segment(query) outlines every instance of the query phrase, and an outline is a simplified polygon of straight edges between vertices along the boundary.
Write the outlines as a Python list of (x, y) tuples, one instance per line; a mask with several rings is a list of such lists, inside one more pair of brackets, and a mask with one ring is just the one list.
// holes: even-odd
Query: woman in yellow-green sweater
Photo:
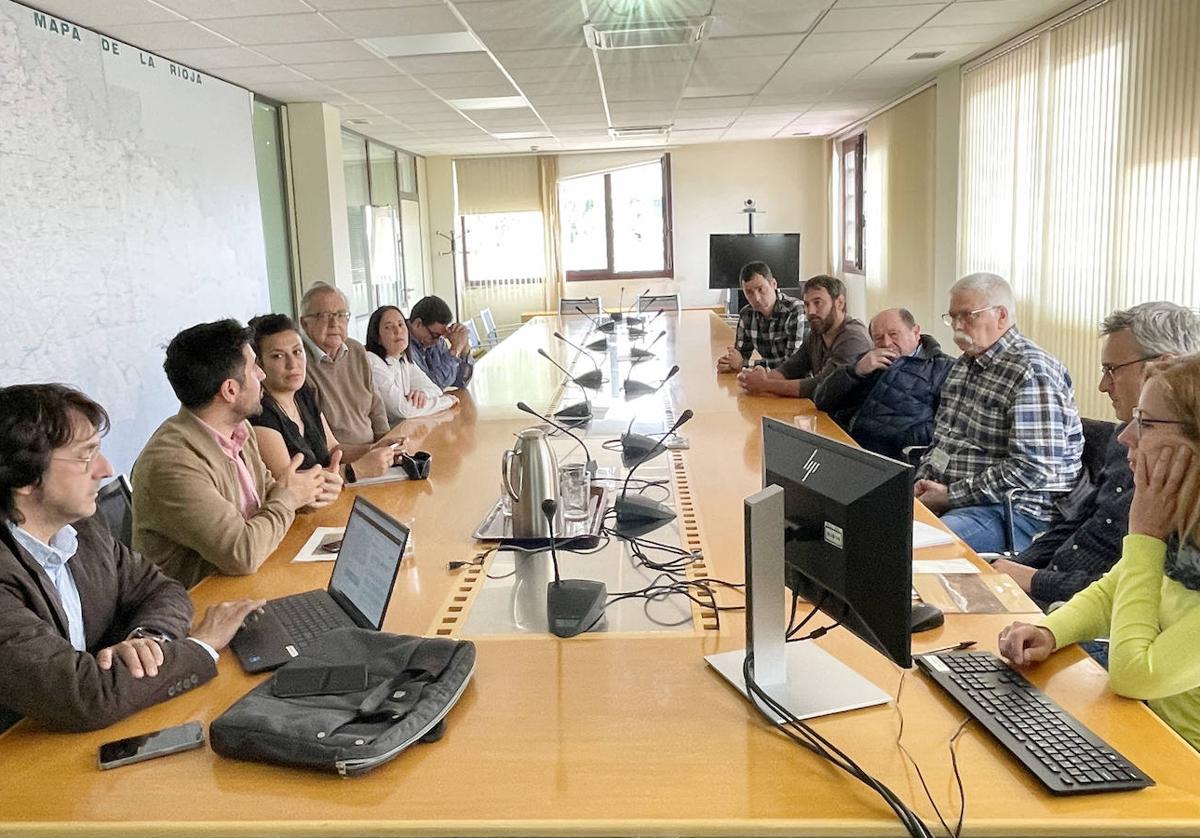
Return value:
[(1017, 665), (1037, 663), (1064, 646), (1104, 636), (1109, 637), (1109, 681), (1114, 693), (1146, 701), (1163, 720), (1200, 750), (1200, 357), (1200, 353), (1149, 365), (1135, 414), (1119, 438), (1126, 446), (1135, 477), (1135, 490), (1122, 557), (1110, 572), (1048, 616), (1037, 626), (1015, 622), (1000, 633), (1000, 653)]

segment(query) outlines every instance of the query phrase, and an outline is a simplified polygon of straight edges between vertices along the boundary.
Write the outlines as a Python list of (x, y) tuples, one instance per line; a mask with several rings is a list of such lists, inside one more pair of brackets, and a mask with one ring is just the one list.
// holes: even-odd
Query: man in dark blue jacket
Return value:
[(923, 335), (911, 312), (901, 307), (882, 311), (871, 320), (869, 329), (875, 348), (862, 355), (855, 364), (841, 367), (822, 381), (813, 396), (816, 406), (830, 414), (865, 449), (903, 460), (903, 447), (924, 446), (930, 443), (942, 386), (954, 362), (930, 335)]

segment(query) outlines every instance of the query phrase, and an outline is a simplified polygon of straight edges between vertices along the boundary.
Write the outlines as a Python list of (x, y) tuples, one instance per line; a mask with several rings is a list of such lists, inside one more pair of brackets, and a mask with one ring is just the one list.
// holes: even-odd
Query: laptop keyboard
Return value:
[(920, 666), (967, 711), (1054, 793), (1073, 794), (1136, 789), (1154, 785), (1152, 780), (995, 655), (984, 652), (959, 652), (915, 657)]
[(309, 591), (302, 593), (269, 601), (263, 609), (273, 614), (290, 634), (296, 646), (301, 647), (309, 641), (334, 629), (354, 626), (353, 621), (329, 597), (325, 591)]

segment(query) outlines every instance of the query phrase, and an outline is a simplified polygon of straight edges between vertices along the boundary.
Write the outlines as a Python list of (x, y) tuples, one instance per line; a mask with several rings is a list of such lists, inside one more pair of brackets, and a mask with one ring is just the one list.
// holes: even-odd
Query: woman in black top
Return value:
[(325, 468), (340, 485), (339, 466), (345, 463), (346, 478), (381, 476), (391, 464), (400, 447), (393, 439), (373, 445), (339, 445), (321, 411), (317, 390), (306, 381), (306, 355), (301, 338), (290, 318), (285, 315), (271, 314), (254, 318), (250, 323), (257, 360), (265, 375), (262, 385), (262, 414), (251, 419), (264, 463), (276, 476), (289, 467), (291, 459), (298, 454), (303, 457), (302, 469), (318, 466)]

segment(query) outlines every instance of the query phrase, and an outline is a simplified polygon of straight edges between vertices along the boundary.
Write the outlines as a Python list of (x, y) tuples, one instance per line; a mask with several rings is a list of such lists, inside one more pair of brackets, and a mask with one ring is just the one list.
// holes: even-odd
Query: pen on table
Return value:
[(925, 655), (931, 655), (968, 649), (976, 645), (977, 641), (973, 640), (965, 640), (950, 646), (921, 652), (918, 654)]

